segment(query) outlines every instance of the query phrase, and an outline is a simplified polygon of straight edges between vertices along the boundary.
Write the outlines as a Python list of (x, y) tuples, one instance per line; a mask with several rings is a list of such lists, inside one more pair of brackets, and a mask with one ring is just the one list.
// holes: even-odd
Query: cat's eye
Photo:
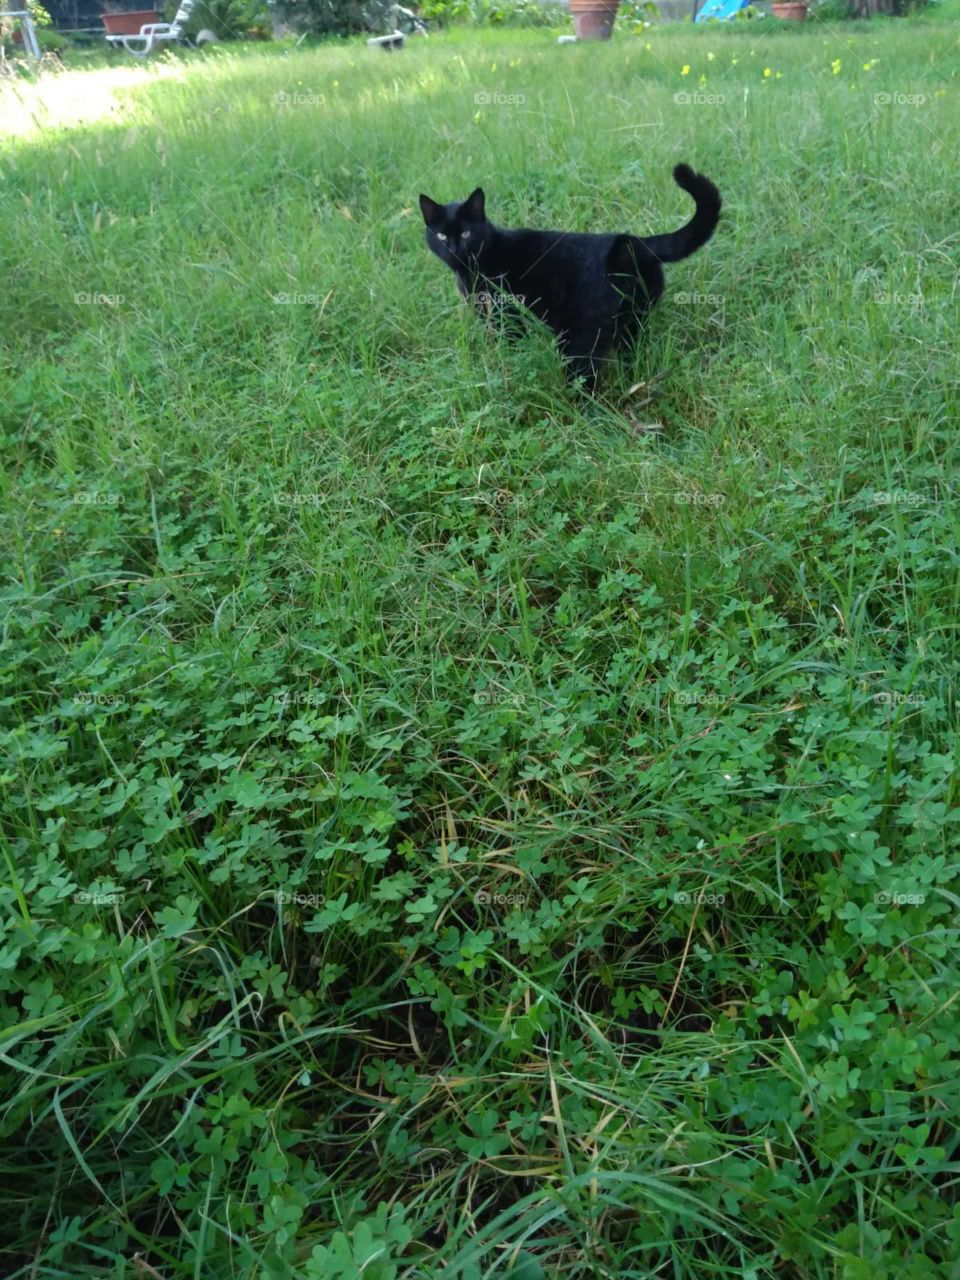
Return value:
[(438, 240), (445, 242), (447, 241), (447, 235), (443, 233), (437, 232), (436, 235)]
[(469, 230), (464, 230), (462, 233), (461, 238), (463, 241), (467, 241), (470, 237), (471, 233)]

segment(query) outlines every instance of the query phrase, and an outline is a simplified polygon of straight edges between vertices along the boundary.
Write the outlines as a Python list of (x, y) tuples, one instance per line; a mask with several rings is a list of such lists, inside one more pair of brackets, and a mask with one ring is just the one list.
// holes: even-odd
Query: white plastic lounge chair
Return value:
[(398, 3), (391, 3), (378, 13), (372, 15), (372, 21), (382, 23), (381, 29), (387, 33), (367, 38), (367, 45), (372, 48), (380, 48), (388, 52), (404, 48), (407, 36), (428, 35), (426, 24), (416, 13)]
[(115, 45), (121, 44), (126, 51), (136, 57), (147, 57), (157, 43), (164, 42), (177, 42), (184, 38), (182, 32), (196, 4), (196, 0), (182, 0), (172, 23), (153, 23), (142, 26), (138, 35), (106, 35), (107, 41)]
[(393, 51), (404, 47), (405, 41), (405, 35), (398, 30), (391, 33), (376, 37), (372, 37), (367, 40), (368, 47), (378, 47), (388, 51)]

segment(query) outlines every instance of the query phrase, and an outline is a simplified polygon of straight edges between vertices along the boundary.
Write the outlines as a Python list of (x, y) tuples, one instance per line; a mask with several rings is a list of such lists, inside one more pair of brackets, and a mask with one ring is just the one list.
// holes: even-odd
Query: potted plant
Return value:
[(122, 4), (107, 1), (101, 11), (101, 17), (107, 32), (114, 35), (138, 35), (144, 25), (161, 22), (160, 12), (155, 9), (125, 9)]
[(569, 7), (573, 20), (578, 41), (610, 39), (620, 0), (569, 0)]
[[(52, 19), (50, 15), (38, 0), (27, 0), (27, 4), (5, 6), (6, 8), (26, 10), (32, 20), (37, 42), (43, 50), (44, 42), (41, 38), (41, 29), (51, 27)], [(9, 36), (15, 45), (23, 47), (24, 43), (23, 31), (20, 22), (15, 18), (11, 20), (8, 14), (6, 17), (0, 16), (0, 44), (5, 36)], [(56, 48), (56, 35), (53, 44), (49, 47)]]
[(774, 0), (772, 10), (775, 17), (783, 20), (804, 21), (807, 14), (807, 0)]

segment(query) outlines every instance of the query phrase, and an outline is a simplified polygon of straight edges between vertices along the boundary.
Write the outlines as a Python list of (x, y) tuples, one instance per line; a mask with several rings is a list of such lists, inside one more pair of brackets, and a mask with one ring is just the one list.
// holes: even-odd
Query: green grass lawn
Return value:
[[(251, 49), (82, 71), (1, 91), (0, 201), (3, 604), (0, 1273), (16, 1280), (538, 1280), (955, 1280), (960, 1275), (957, 688), (960, 587), (957, 487), (958, 21), (772, 27), (763, 22), (618, 34), (608, 46), (558, 47), (552, 32), (441, 34), (389, 58), (353, 42), (310, 51)], [(647, 233), (678, 227), (692, 208), (670, 176), (681, 159), (715, 179), (726, 201), (721, 228), (705, 250), (674, 267), (644, 344), (610, 373), (595, 403), (567, 391), (549, 333), (510, 346), (484, 334), (423, 242), (417, 193), (449, 201), (482, 184), (494, 222)]]

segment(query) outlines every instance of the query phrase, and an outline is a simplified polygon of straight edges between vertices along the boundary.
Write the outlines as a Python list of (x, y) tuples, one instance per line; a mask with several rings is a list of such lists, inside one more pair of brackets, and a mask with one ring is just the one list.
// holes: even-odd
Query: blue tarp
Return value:
[(695, 21), (699, 22), (711, 19), (728, 19), (733, 17), (750, 3), (750, 0), (707, 0), (696, 16)]

